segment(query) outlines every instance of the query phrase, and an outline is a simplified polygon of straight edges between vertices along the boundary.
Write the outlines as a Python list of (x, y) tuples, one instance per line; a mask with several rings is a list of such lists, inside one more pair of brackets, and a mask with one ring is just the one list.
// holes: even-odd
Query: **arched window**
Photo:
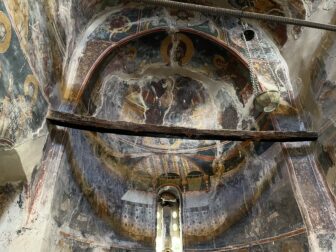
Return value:
[(197, 191), (202, 190), (203, 175), (205, 175), (202, 172), (198, 171), (193, 171), (189, 173), (187, 177), (188, 189), (188, 190), (193, 191)]
[(181, 178), (178, 174), (174, 173), (166, 173), (161, 175), (160, 175), (158, 179), (158, 187), (168, 185), (172, 185), (176, 186), (181, 187)]
[(165, 186), (159, 190), (157, 200), (157, 207), (156, 244), (156, 252), (164, 252), (168, 251), (175, 252), (183, 252), (182, 232), (181, 209), (181, 198), (180, 193), (176, 187), (170, 186)]

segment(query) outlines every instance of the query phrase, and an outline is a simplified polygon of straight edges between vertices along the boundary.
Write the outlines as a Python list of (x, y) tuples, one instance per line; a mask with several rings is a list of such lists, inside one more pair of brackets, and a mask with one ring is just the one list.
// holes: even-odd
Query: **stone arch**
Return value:
[(156, 213), (156, 236), (155, 243), (156, 251), (174, 251), (183, 252), (182, 228), (183, 230), (182, 211), (182, 196), (180, 191), (177, 187), (173, 186), (163, 186), (157, 190)]
[[(160, 32), (168, 32), (166, 28), (155, 28), (147, 30), (141, 32), (130, 35), (116, 43), (110, 46), (101, 54), (99, 56), (95, 61), (87, 73), (80, 88), (76, 97), (77, 103), (87, 88), (87, 86), (90, 82), (90, 81), (94, 74), (108, 57), (113, 52), (124, 46), (131, 41), (141, 38), (147, 35), (154, 34)], [(226, 42), (204, 32), (188, 28), (183, 28), (178, 31), (188, 33), (195, 34), (208, 40), (224, 48), (229, 51), (232, 56), (237, 59), (248, 69), (248, 64), (249, 65), (248, 61), (243, 54), (236, 49), (228, 45)]]

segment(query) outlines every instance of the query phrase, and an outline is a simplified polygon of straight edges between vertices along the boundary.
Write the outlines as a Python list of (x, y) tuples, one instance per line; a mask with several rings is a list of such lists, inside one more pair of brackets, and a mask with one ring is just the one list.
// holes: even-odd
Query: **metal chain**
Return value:
[(262, 45), (261, 46), (261, 42), (258, 35), (257, 36), (257, 32), (255, 32), (255, 36), (259, 45), (260, 48), (266, 61), (266, 63), (271, 72), (272, 76), (273, 77), (277, 88), (280, 93), (280, 90), (281, 88), (278, 82), (279, 81), (280, 81), (279, 77), (276, 75), (272, 67), (271, 66), (266, 54), (266, 53)]
[(260, 90), (256, 82), (256, 76), (254, 73), (254, 69), (252, 63), (252, 56), (247, 42), (245, 36), (244, 32), (247, 26), (247, 25), (242, 22), (244, 21), (241, 21), (243, 29), (243, 33), (242, 35), (246, 48), (246, 50), (248, 58), (248, 66), (250, 75), (250, 79), (252, 84), (253, 89), (253, 93), (256, 95), (258, 94)]

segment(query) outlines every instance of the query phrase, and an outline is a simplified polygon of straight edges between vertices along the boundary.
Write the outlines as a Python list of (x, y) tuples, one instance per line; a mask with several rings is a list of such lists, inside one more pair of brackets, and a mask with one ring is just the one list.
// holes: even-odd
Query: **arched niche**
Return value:
[(182, 218), (182, 199), (181, 194), (177, 187), (173, 186), (164, 186), (159, 189), (157, 193), (156, 212), (156, 235), (155, 244), (156, 252), (183, 252), (182, 226), (183, 225)]
[[(163, 29), (153, 29), (138, 34), (132, 35), (108, 48), (101, 54), (88, 72), (77, 96), (79, 104), (77, 110), (91, 114), (96, 114), (97, 92), (107, 80), (108, 76), (123, 75), (126, 79), (114, 80), (114, 85), (118, 82), (133, 85), (132, 81), (137, 82), (146, 82), (146, 77), (151, 76), (158, 78), (157, 82), (175, 83), (183, 83), (184, 88), (190, 86), (193, 81), (196, 89), (198, 85), (205, 86), (210, 89), (216, 86), (231, 86), (233, 94), (227, 94), (227, 96), (236, 96), (241, 107), (252, 106), (247, 104), (253, 93), (247, 61), (239, 50), (229, 46), (221, 40), (201, 32), (189, 29), (182, 29), (174, 33), (169, 33)], [(126, 96), (125, 101), (128, 106), (140, 113), (144, 110), (143, 105), (134, 101), (138, 97)], [(193, 99), (179, 100), (181, 107), (187, 108), (188, 103), (198, 103), (208, 99), (206, 94)], [(152, 118), (151, 122), (157, 124), (164, 123), (159, 119), (153, 119), (159, 117), (158, 111), (150, 111), (147, 118)], [(229, 97), (225, 97), (232, 106), (228, 105), (226, 115), (232, 115), (235, 101)], [(231, 125), (222, 125), (223, 127), (236, 128), (235, 119)], [(181, 56), (171, 54), (172, 47), (177, 52)], [(119, 112), (124, 112), (121, 107)]]
[[(258, 115), (249, 111), (253, 98), (247, 65), (237, 50), (226, 46), (223, 42), (201, 33), (188, 30), (181, 30), (174, 35), (162, 30), (153, 30), (142, 34), (138, 34), (112, 46), (99, 57), (84, 82), (76, 112), (110, 120), (121, 120), (152, 124), (177, 125), (200, 128), (216, 129), (218, 128), (249, 129), (260, 123), (267, 126), (262, 129), (268, 129), (267, 121), (259, 120)], [(245, 155), (241, 155), (242, 148), (250, 151), (251, 143), (239, 143), (225, 142), (218, 144), (213, 141), (192, 141), (175, 139), (123, 136), (99, 133), (89, 138), (83, 135), (82, 142), (88, 145), (88, 149), (100, 146), (93, 155), (99, 162), (96, 175), (100, 176), (101, 170), (106, 170), (111, 180), (119, 179), (125, 187), (121, 193), (126, 193), (132, 179), (137, 180), (141, 174), (146, 174), (145, 178), (157, 178), (168, 171), (173, 173), (186, 175), (195, 170), (199, 170), (210, 176), (216, 176), (213, 161), (217, 152), (221, 154), (240, 145), (234, 153), (239, 159), (218, 159), (224, 166), (222, 170), (229, 169), (233, 172), (228, 176), (233, 180), (238, 176), (245, 178), (241, 169), (245, 164)], [(210, 191), (218, 190), (218, 198), (227, 200), (224, 205), (219, 205), (218, 208), (230, 206), (230, 214), (234, 217), (228, 222), (216, 222), (214, 226), (219, 236), (245, 214), (244, 201), (237, 201), (237, 197), (227, 198), (228, 190), (215, 185)], [(92, 169), (85, 164), (77, 168), (80, 179), (86, 179), (89, 188), (93, 188), (87, 197), (99, 198), (95, 195), (101, 195), (103, 203), (111, 203), (107, 208), (121, 203), (118, 197), (112, 198), (104, 184), (97, 187), (96, 182), (89, 176)], [(195, 225), (189, 225), (188, 230), (184, 231), (185, 241), (203, 240), (208, 242), (208, 227), (194, 236)], [(131, 239), (152, 241), (153, 236), (150, 231), (146, 237), (141, 230), (146, 224), (140, 223), (136, 234), (128, 232), (128, 225), (123, 235)], [(107, 218), (113, 218), (117, 228), (122, 212), (108, 213)], [(170, 53), (174, 46), (180, 48), (173, 57), (175, 62), (170, 61)], [(146, 182), (141, 189), (152, 194), (153, 188), (146, 188)], [(156, 185), (174, 187), (174, 182)], [(219, 221), (224, 218), (221, 210), (217, 216)], [(218, 180), (225, 180), (221, 176), (222, 171), (218, 171)], [(169, 45), (174, 39), (175, 35), (178, 42), (174, 45)], [(249, 198), (255, 197), (252, 187)], [(207, 226), (208, 222), (205, 218), (201, 223)], [(266, 172), (262, 180), (269, 179)], [(127, 177), (128, 171), (132, 172), (132, 177)], [(189, 196), (201, 197), (191, 192)], [(254, 169), (257, 178), (259, 169)], [(95, 208), (97, 203), (92, 201)]]

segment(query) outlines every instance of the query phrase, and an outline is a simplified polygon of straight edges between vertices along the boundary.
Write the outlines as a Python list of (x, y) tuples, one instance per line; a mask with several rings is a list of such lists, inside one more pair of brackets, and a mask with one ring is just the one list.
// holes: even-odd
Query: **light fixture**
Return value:
[(254, 104), (255, 108), (259, 111), (262, 112), (269, 113), (277, 109), (279, 105), (280, 101), (280, 93), (276, 90), (268, 90), (257, 94), (256, 98), (255, 96)]

